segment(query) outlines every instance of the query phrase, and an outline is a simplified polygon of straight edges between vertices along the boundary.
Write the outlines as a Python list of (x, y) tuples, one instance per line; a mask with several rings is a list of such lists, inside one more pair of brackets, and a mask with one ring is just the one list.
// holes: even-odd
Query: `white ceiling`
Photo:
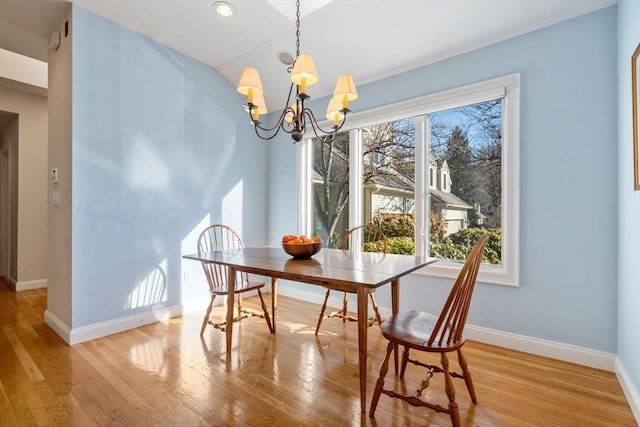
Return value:
[[(320, 81), (307, 90), (314, 98), (330, 94), (339, 74), (352, 73), (357, 86), (475, 49), (615, 4), (614, 0), (301, 0), (301, 51), (313, 54)], [(213, 0), (71, 0), (77, 4), (137, 32), (210, 65), (235, 84), (245, 66), (251, 66), (259, 69), (270, 112), (282, 107), (288, 93), (289, 81), (285, 66), (276, 58), (281, 51), (295, 54), (295, 0), (227, 0), (238, 9), (232, 18), (219, 17), (211, 6)], [(68, 8), (68, 2), (53, 0), (0, 0), (0, 47), (46, 61), (46, 38), (61, 22)]]

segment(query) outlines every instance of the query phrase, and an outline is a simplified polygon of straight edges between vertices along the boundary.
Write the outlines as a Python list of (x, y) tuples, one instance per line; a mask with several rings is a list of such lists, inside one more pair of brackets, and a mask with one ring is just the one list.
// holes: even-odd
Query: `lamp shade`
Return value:
[(346, 74), (339, 76), (334, 92), (334, 97), (338, 97), (339, 99), (344, 100), (346, 95), (346, 100), (349, 101), (354, 100), (358, 97), (356, 88), (353, 79), (351, 75)]
[(242, 94), (247, 95), (247, 99), (249, 103), (254, 103), (253, 97), (262, 94), (263, 90), (260, 78), (258, 71), (254, 68), (249, 67), (244, 69), (239, 82), (237, 86), (237, 91)]
[[(292, 82), (298, 85), (304, 85), (302, 84), (311, 85), (317, 83), (318, 79), (317, 73), (313, 59), (310, 54), (300, 54), (297, 58), (295, 62), (291, 77)], [(305, 80), (303, 83), (303, 78)]]
[(337, 121), (343, 120), (345, 116), (342, 110), (342, 101), (339, 97), (334, 97), (329, 101), (326, 116), (327, 120), (333, 121), (335, 126)]

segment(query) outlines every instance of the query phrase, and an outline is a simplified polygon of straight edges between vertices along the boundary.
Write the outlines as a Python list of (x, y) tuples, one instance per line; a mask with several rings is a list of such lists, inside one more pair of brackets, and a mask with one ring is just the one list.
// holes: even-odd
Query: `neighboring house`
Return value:
[[(378, 148), (365, 155), (364, 161), (365, 179), (363, 184), (364, 192), (364, 214), (363, 223), (370, 223), (375, 216), (385, 213), (407, 214), (415, 211), (414, 189), (415, 185), (413, 176), (406, 176), (399, 172), (400, 166), (391, 167), (392, 156)], [(429, 167), (430, 215), (434, 215), (445, 223), (447, 235), (452, 234), (461, 229), (469, 226), (469, 210), (475, 209), (450, 191), (453, 184), (450, 169), (446, 160), (438, 164), (434, 155), (430, 155)], [(341, 176), (348, 174), (348, 170), (339, 167), (348, 157), (339, 143), (334, 148), (335, 161), (333, 164), (330, 182), (346, 182), (347, 176)], [(323, 194), (323, 179), (314, 169), (313, 176), (313, 186), (315, 194)], [(347, 215), (342, 215), (334, 231), (340, 234), (348, 229), (348, 220)], [(335, 194), (339, 192), (336, 185), (328, 191), (334, 197), (328, 202), (332, 205), (331, 210), (335, 209), (336, 203)], [(348, 212), (348, 205), (343, 212)], [(479, 218), (485, 218), (481, 213)]]
[(384, 213), (393, 213), (402, 214), (413, 213), (415, 204), (414, 195), (414, 181), (398, 174), (384, 173), (372, 175), (373, 176), (363, 183), (364, 195), (364, 222), (367, 223), (371, 222), (374, 216)]
[(430, 201), (430, 213), (435, 215), (445, 223), (447, 235), (452, 234), (469, 225), (468, 218), (468, 211), (474, 208), (451, 192), (451, 189), (453, 184), (449, 167), (446, 160), (439, 164), (436, 161), (434, 156), (430, 156), (429, 169), (429, 192), (431, 196)]
[[(374, 216), (384, 213), (395, 213), (402, 214), (414, 212), (414, 181), (398, 174), (386, 173), (379, 173), (371, 177), (364, 185), (365, 195), (364, 199), (366, 216), (365, 222), (370, 222)], [(468, 211), (474, 208), (451, 192), (452, 180), (446, 160), (438, 167), (434, 159), (430, 164), (430, 176), (435, 178), (430, 180), (429, 186), (430, 200), (430, 213), (435, 215), (445, 223), (447, 234), (452, 234), (469, 225), (468, 218)]]
[(484, 225), (487, 218), (487, 216), (482, 213), (481, 208), (481, 204), (476, 202), (474, 204), (474, 208), (476, 219), (476, 223), (479, 227)]

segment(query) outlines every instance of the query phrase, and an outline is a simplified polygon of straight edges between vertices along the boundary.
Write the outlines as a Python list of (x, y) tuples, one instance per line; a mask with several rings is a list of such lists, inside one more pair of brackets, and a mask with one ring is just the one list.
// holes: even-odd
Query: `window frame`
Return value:
[[(502, 244), (501, 265), (481, 264), (478, 276), (479, 282), (513, 286), (519, 286), (519, 141), (520, 109), (520, 72), (509, 75), (392, 104), (352, 114), (342, 130), (350, 132), (350, 141), (361, 141), (361, 128), (375, 124), (414, 117), (416, 129), (416, 176), (415, 199), (416, 222), (415, 227), (416, 255), (422, 255), (428, 252), (428, 224), (420, 212), (428, 212), (429, 165), (428, 160), (428, 114), (502, 98), (502, 217), (501, 224)], [(300, 232), (309, 232), (312, 220), (309, 207), (311, 187), (312, 132), (296, 145), (298, 194), (298, 221)], [(349, 222), (350, 226), (358, 225), (362, 214), (362, 144), (350, 143), (350, 193)], [(442, 260), (417, 271), (417, 274), (450, 278), (457, 277), (462, 264), (450, 261)]]

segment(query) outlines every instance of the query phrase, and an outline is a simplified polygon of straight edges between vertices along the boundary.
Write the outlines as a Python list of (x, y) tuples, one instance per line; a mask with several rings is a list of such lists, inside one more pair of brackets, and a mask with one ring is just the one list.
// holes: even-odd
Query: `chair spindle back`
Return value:
[(461, 340), (469, 309), (471, 298), (475, 285), (480, 264), (481, 264), (483, 252), (488, 240), (488, 234), (483, 234), (478, 240), (471, 252), (459, 274), (455, 283), (450, 292), (428, 342), (429, 347), (435, 343), (438, 346), (449, 346)]
[[(225, 225), (219, 224), (215, 224), (206, 228), (200, 235), (198, 239), (198, 255), (205, 253), (223, 250), (228, 251), (238, 250), (244, 247), (244, 243), (238, 234), (231, 228)], [(205, 274), (211, 290), (221, 290), (226, 288), (228, 282), (227, 269), (224, 265), (209, 263), (202, 263)], [(246, 273), (241, 273), (240, 278), (243, 283), (249, 279)]]
[(380, 228), (372, 224), (366, 224), (351, 228), (342, 238), (338, 247), (343, 250), (360, 251), (364, 251), (364, 243), (372, 243), (382, 241), (383, 248), (378, 252), (387, 253), (387, 238)]

